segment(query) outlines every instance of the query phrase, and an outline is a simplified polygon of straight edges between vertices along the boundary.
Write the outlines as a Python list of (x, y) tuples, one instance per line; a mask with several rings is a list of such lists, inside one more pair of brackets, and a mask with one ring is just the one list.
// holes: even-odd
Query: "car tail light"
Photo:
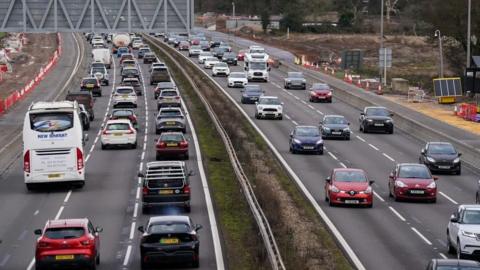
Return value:
[(44, 248), (49, 247), (49, 243), (44, 241), (39, 241), (37, 245), (39, 248)]
[(110, 133), (107, 133), (107, 129), (104, 129), (102, 133), (103, 135), (107, 135)]
[(179, 100), (180, 98), (180, 96), (176, 96), (175, 99)]
[(126, 133), (127, 134), (134, 134), (135, 130), (134, 132), (134, 129), (130, 128), (129, 129)]
[(30, 165), (30, 150), (27, 150), (24, 155), (24, 172), (29, 173), (30, 173), (31, 168), (30, 167), (31, 163)]
[(188, 194), (190, 194), (190, 190), (191, 192), (189, 185), (185, 185), (183, 188), (183, 193)]
[(134, 115), (130, 115), (129, 118), (132, 123), (136, 122), (137, 119)]
[(188, 147), (188, 142), (186, 141), (182, 141), (182, 143), (181, 141), (179, 145), (181, 146), (179, 147), (186, 148)]
[(76, 149), (77, 163), (77, 170), (82, 170), (84, 167), (84, 163), (83, 154), (80, 148), (78, 148)]
[(148, 191), (149, 191), (147, 187), (143, 187), (143, 195), (148, 195)]
[(159, 142), (161, 143), (157, 143), (157, 147), (160, 148), (165, 148), (166, 147), (166, 143), (164, 142)]
[(80, 245), (87, 246), (88, 246), (92, 244), (92, 243), (94, 243), (89, 240), (84, 240), (80, 242), (82, 244)]

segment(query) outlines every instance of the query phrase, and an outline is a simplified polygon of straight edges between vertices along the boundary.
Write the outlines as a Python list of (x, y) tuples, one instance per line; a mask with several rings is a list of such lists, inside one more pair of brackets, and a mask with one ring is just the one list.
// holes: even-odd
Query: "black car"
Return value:
[(458, 153), (454, 146), (450, 143), (446, 142), (428, 142), (422, 150), (419, 158), (419, 162), (425, 164), (429, 168), (431, 172), (451, 172), (461, 175), (461, 161), (460, 159), (461, 153)]
[(161, 216), (151, 217), (145, 227), (141, 226), (138, 229), (142, 234), (140, 243), (141, 269), (146, 269), (161, 263), (170, 264), (178, 264), (189, 263), (195, 268), (199, 268), (199, 248), (200, 242), (197, 232), (203, 227), (192, 222), (191, 218), (187, 216), (174, 215), (168, 216)]
[(480, 262), (475, 261), (471, 260), (453, 259), (432, 259), (429, 263), (426, 269), (427, 270), (471, 270), (480, 269)]
[(254, 104), (258, 101), (259, 97), (263, 95), (265, 93), (264, 92), (259, 85), (246, 85), (244, 89), (241, 90), (242, 94), (241, 101), (242, 104)]
[(222, 58), (222, 62), (224, 62), (230, 65), (233, 65), (237, 66), (237, 57), (235, 53), (227, 52), (225, 52)]
[(157, 59), (156, 55), (152, 52), (149, 52), (145, 53), (145, 54), (143, 58), (143, 63), (146, 64), (153, 63), (157, 61)]
[(216, 40), (212, 41), (210, 43), (210, 48), (213, 49), (220, 46), (221, 42)]
[(393, 114), (383, 107), (365, 107), (359, 119), (359, 130), (364, 132), (364, 133), (376, 131), (382, 131), (393, 135), (394, 129), (394, 124), (392, 118)]
[(350, 136), (351, 132), (349, 127), (350, 123), (346, 120), (344, 116), (338, 115), (325, 115), (323, 119), (320, 123), (320, 128), (323, 139), (332, 138), (339, 138), (347, 140), (350, 140)]
[(122, 69), (121, 73), (122, 81), (126, 78), (137, 78), (140, 82), (141, 78), (140, 73), (138, 69), (135, 67), (126, 67)]
[(203, 51), (210, 51), (210, 45), (208, 41), (204, 40), (202, 40), (199, 45)]
[(213, 56), (218, 58), (220, 60), (222, 59), (224, 54), (228, 52), (228, 49), (225, 47), (217, 47), (213, 49)]

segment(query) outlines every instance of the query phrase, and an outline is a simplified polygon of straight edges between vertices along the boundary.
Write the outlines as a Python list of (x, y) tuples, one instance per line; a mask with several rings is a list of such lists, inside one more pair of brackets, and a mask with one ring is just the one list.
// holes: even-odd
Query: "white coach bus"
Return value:
[(26, 187), (30, 190), (40, 184), (47, 183), (68, 182), (74, 184), (79, 187), (83, 187), (85, 180), (85, 156), (83, 148), (83, 144), (89, 137), (83, 135), (82, 126), (79, 114), (79, 108), (77, 102), (65, 101), (58, 102), (37, 102), (32, 104), (29, 108), (24, 120), (23, 135), (23, 160), (24, 176)]

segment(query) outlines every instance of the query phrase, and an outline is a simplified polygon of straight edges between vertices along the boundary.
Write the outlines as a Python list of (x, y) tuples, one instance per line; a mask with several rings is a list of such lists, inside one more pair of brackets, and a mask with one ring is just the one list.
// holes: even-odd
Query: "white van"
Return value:
[(112, 56), (110, 50), (105, 48), (96, 48), (98, 49), (93, 49), (92, 52), (93, 61), (99, 61), (104, 63), (107, 69), (110, 69), (112, 64)]

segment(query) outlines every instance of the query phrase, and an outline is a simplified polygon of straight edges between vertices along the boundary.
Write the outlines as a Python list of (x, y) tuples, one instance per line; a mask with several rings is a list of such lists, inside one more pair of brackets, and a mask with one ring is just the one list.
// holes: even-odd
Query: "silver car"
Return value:
[(162, 108), (160, 109), (156, 118), (156, 134), (160, 134), (165, 131), (180, 131), (186, 134), (186, 124), (185, 117), (181, 109), (177, 107), (168, 107), (166, 108)]
[(159, 110), (164, 107), (181, 107), (181, 100), (179, 92), (175, 89), (165, 89), (160, 91), (160, 93), (157, 100), (157, 110)]

